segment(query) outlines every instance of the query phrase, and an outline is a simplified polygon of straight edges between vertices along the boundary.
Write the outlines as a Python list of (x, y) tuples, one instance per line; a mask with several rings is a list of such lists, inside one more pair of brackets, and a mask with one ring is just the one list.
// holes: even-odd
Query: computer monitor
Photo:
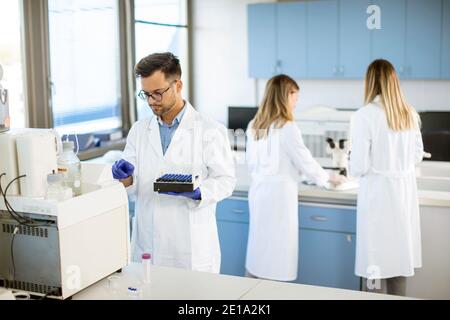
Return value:
[(450, 161), (450, 112), (442, 111), (426, 111), (420, 112), (422, 137), (425, 151), (431, 154), (431, 158), (428, 160), (435, 161)]
[(249, 122), (253, 119), (259, 107), (231, 106), (228, 109), (228, 129), (236, 130), (241, 129), (246, 130)]

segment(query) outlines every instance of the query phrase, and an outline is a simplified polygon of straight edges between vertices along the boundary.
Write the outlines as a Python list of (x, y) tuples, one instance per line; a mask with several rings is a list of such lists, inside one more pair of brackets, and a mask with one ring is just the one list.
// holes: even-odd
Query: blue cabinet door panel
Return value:
[(306, 51), (307, 47), (306, 40), (306, 2), (300, 3), (279, 3), (277, 7), (277, 25), (278, 63), (279, 65), (278, 72), (286, 74), (294, 78), (302, 78), (306, 77)]
[[(349, 289), (359, 290), (359, 278), (354, 275), (356, 214), (353, 208), (319, 206), (303, 203), (299, 207), (300, 218), (299, 255), (299, 269), (298, 278), (295, 282), (299, 283)], [(249, 218), (248, 201), (244, 199), (229, 198), (218, 203), (217, 210), (217, 222), (221, 253), (221, 274), (240, 276), (245, 276), (245, 265), (249, 227), (248, 222)]]
[(440, 78), (441, 44), (441, 18), (442, 0), (407, 0), (407, 7), (406, 50), (407, 72), (408, 78), (427, 79), (435, 79)]
[(248, 236), (248, 224), (244, 223), (224, 221), (218, 221), (218, 229), (221, 252), (221, 268), (220, 273), (223, 274), (238, 276), (245, 276), (245, 265)]
[(356, 233), (356, 210), (336, 207), (324, 207), (305, 205), (303, 204), (299, 206), (299, 222), (300, 228), (304, 228), (322, 230), (351, 233)]
[(371, 60), (371, 35), (370, 31), (367, 27), (367, 18), (366, 11), (371, 1), (367, 0), (346, 0), (339, 2), (340, 30), (340, 38), (339, 49), (340, 53), (339, 76), (345, 78), (353, 78), (362, 79)]
[(376, 29), (372, 30), (372, 59), (385, 59), (391, 62), (394, 66), (399, 76), (402, 77), (406, 76), (406, 63), (405, 59), (406, 41), (406, 0), (374, 0), (372, 4), (379, 6), (381, 15), (381, 29)]
[(338, 77), (338, 36), (339, 32), (338, 27), (338, 2), (334, 0), (326, 0), (322, 1), (307, 1), (307, 8), (307, 70), (308, 78), (334, 78)]
[(332, 287), (346, 289), (359, 290), (360, 286), (360, 278), (354, 275), (355, 247), (355, 236), (352, 234), (348, 234), (316, 230), (300, 229), (300, 233), (299, 272), (297, 282), (303, 284)]
[(442, 33), (443, 31), (442, 38), (442, 53), (441, 78), (446, 79), (450, 79), (450, 0), (443, 0), (443, 22)]
[(248, 60), (249, 66), (249, 73), (251, 77), (260, 78), (268, 78), (275, 74), (275, 64), (277, 59), (276, 46), (276, 4), (257, 4), (248, 6), (248, 52), (249, 56)]
[(223, 201), (222, 201), (217, 204), (216, 214), (217, 220), (224, 221), (228, 221), (248, 223), (249, 219), (249, 209), (247, 200), (228, 199)]

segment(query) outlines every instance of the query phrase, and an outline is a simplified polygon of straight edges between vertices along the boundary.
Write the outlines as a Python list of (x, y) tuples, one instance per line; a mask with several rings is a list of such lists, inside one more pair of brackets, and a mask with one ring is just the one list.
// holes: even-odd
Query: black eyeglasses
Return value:
[(143, 90), (140, 91), (138, 95), (142, 100), (147, 101), (151, 98), (155, 101), (157, 102), (161, 102), (163, 98), (164, 93), (166, 93), (177, 80), (175, 80), (171, 82), (171, 83), (164, 91), (160, 92), (156, 92), (150, 93)]

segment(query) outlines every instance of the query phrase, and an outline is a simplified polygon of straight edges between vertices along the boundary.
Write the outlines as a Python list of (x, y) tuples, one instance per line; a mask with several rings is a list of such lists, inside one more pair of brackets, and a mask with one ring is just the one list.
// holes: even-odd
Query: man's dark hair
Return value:
[(160, 71), (165, 74), (166, 79), (181, 78), (182, 73), (179, 59), (176, 56), (169, 52), (163, 53), (157, 53), (151, 54), (145, 57), (139, 61), (135, 68), (135, 73), (137, 77), (145, 78), (151, 76), (155, 71)]

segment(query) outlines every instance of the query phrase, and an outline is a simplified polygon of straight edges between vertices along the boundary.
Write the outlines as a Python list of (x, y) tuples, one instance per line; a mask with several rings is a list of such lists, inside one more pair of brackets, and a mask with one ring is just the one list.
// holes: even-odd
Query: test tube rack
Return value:
[(192, 192), (199, 187), (199, 177), (197, 174), (194, 178), (193, 175), (177, 174), (165, 174), (157, 179), (154, 183), (154, 191), (159, 193), (164, 192)]

